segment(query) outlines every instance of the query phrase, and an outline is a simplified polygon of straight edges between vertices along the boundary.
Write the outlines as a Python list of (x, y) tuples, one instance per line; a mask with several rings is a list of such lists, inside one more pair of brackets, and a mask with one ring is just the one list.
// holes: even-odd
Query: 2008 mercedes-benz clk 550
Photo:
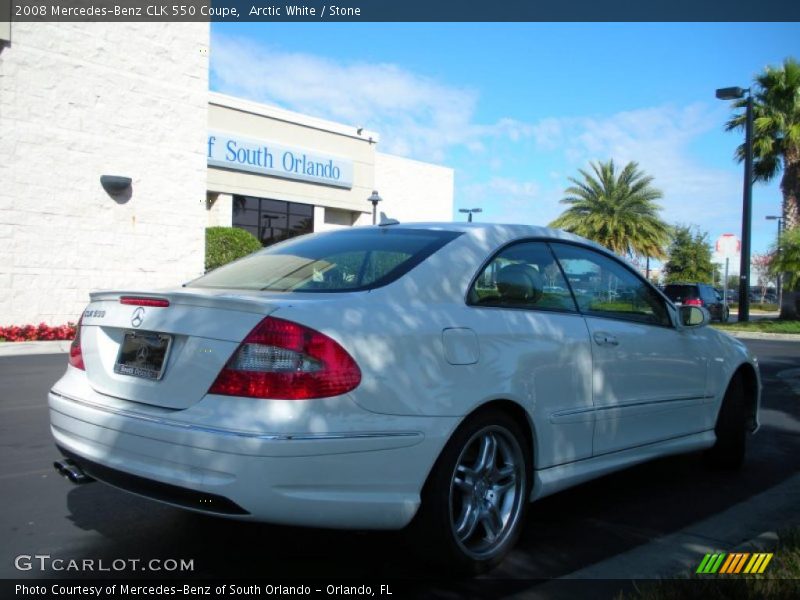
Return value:
[(660, 456), (703, 449), (710, 464), (731, 468), (743, 463), (747, 434), (757, 429), (761, 386), (756, 360), (739, 341), (705, 326), (710, 316), (699, 306), (676, 307), (627, 263), (596, 244), (567, 233), (539, 227), (477, 224), (391, 224), (301, 236), (252, 254), (174, 290), (97, 292), (84, 312), (65, 373), (49, 394), (52, 434), (65, 459), (57, 465), (74, 479), (89, 476), (135, 493), (189, 509), (241, 519), (333, 528), (398, 529), (412, 524), (438, 558), (463, 571), (480, 572), (497, 564), (517, 540), (529, 502), (601, 475)]

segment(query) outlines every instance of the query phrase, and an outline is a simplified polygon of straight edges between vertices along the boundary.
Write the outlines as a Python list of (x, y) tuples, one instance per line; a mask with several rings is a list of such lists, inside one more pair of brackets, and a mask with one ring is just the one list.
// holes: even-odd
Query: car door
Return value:
[[(470, 325), (480, 340), (481, 365), (492, 378), (485, 382), (487, 393), (519, 402), (529, 411), (534, 427), (536, 468), (544, 468), (591, 457), (594, 416), (591, 383), (591, 344), (586, 324), (578, 311), (563, 275), (550, 249), (544, 241), (525, 241), (508, 246), (498, 252), (481, 270), (470, 288), (468, 302), (471, 313)], [(479, 385), (474, 392), (481, 393)]]
[(689, 329), (676, 329), (672, 322), (664, 298), (640, 276), (622, 262), (610, 256), (586, 247), (555, 242), (552, 247), (568, 280), (590, 333), (593, 359), (592, 386), (595, 411), (593, 454), (600, 455), (702, 431), (709, 398), (706, 391), (708, 360), (702, 349), (701, 339)]

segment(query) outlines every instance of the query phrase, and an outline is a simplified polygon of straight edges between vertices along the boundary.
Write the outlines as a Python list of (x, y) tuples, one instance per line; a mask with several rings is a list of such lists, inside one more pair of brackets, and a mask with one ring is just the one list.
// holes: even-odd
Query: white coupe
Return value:
[(264, 249), (170, 291), (97, 291), (83, 314), (65, 374), (48, 393), (52, 433), (64, 457), (55, 467), (75, 482), (97, 479), (122, 489), (184, 508), (235, 518), (305, 526), (364, 529), (399, 529), (411, 525), (434, 556), (460, 571), (480, 572), (497, 564), (517, 540), (529, 502), (591, 479), (659, 456), (705, 449), (708, 462), (731, 469), (742, 464), (747, 433), (757, 430), (761, 388), (757, 361), (740, 342), (707, 326), (708, 312), (692, 305), (678, 308), (621, 259), (596, 244), (564, 232), (538, 227), (482, 224), (390, 224), (302, 236)]

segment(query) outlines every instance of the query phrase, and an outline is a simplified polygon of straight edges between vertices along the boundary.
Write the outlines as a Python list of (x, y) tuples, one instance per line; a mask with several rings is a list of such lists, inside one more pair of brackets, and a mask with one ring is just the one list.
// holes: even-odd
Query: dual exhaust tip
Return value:
[(74, 484), (78, 485), (88, 483), (94, 481), (94, 479), (82, 470), (73, 460), (67, 458), (63, 458), (54, 462), (53, 465), (57, 472)]

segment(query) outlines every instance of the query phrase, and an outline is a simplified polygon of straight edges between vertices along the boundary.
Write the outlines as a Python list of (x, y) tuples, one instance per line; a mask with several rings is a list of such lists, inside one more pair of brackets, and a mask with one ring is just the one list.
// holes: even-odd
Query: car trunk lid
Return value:
[(202, 399), (218, 374), (243, 338), (264, 318), (286, 302), (285, 295), (253, 292), (243, 293), (228, 290), (181, 289), (165, 292), (114, 291), (93, 293), (82, 319), (81, 346), (87, 376), (93, 389), (102, 394), (166, 408), (179, 409), (187, 408)]

